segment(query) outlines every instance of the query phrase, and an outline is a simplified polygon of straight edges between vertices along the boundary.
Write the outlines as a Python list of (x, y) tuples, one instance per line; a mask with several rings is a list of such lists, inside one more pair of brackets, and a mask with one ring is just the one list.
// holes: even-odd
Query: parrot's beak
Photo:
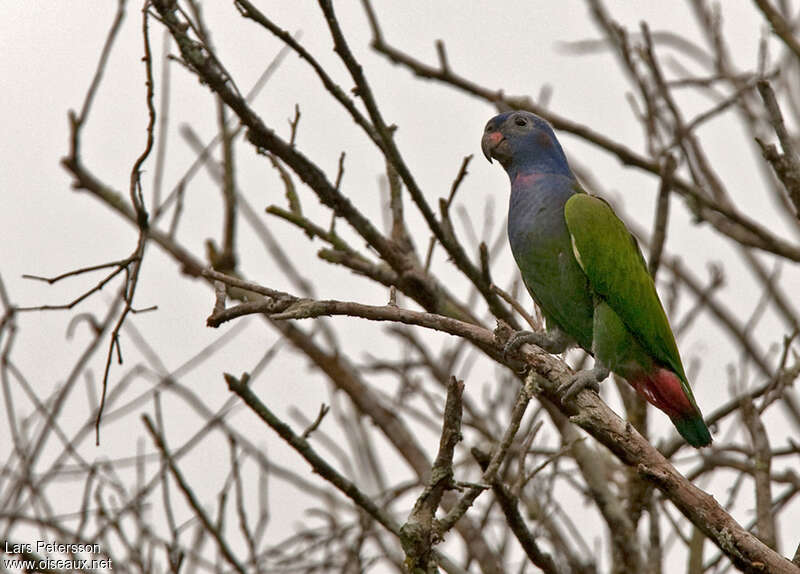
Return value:
[(481, 141), (481, 147), (484, 155), (491, 164), (493, 158), (498, 160), (502, 164), (506, 163), (503, 160), (507, 158), (510, 154), (508, 143), (499, 131), (491, 131), (484, 134)]
[(488, 134), (483, 137), (481, 141), (481, 145), (482, 151), (487, 160), (492, 164), (491, 152), (492, 148), (492, 144), (487, 136)]
[(498, 132), (486, 132), (482, 138), (481, 143), (481, 147), (484, 155), (489, 162), (492, 163), (492, 150), (502, 138), (502, 135)]

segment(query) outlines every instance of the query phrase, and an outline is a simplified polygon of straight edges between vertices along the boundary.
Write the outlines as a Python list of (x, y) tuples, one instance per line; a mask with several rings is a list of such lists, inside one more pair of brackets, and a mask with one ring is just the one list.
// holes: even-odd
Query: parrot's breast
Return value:
[(508, 235), (513, 254), (528, 290), (541, 309), (550, 326), (556, 326), (576, 340), (586, 351), (592, 351), (593, 299), (586, 277), (572, 254), (571, 240), (564, 217), (564, 204), (575, 192), (575, 183), (573, 179), (559, 175), (539, 174), (534, 178), (523, 174), (513, 180), (508, 217)]

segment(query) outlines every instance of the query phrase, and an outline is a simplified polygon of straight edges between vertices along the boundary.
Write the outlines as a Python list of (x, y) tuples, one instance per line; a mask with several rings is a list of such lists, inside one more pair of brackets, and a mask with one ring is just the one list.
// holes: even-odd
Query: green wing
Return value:
[(608, 204), (599, 198), (582, 193), (570, 197), (565, 206), (565, 216), (575, 256), (587, 277), (592, 288), (618, 315), (631, 333), (647, 352), (661, 363), (669, 367), (678, 375), (687, 394), (691, 395), (674, 337), (654, 285), (636, 241)]

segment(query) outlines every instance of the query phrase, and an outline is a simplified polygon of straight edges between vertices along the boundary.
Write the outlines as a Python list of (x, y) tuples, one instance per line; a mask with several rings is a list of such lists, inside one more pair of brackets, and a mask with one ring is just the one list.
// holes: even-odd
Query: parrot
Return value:
[(585, 191), (571, 170), (564, 152), (549, 122), (530, 112), (518, 110), (498, 114), (487, 122), (481, 141), (482, 151), (490, 163), (495, 158), (508, 174), (511, 184), (507, 229), (511, 250), (525, 285), (546, 321), (546, 330), (539, 332), (520, 331), (514, 334), (505, 347), (506, 354), (524, 343), (533, 343), (549, 353), (561, 353), (575, 344), (594, 357), (594, 368), (576, 374), (565, 386), (563, 398), (568, 400), (587, 387), (598, 391), (599, 384), (612, 372), (626, 380), (641, 396), (668, 416), (687, 443), (697, 448), (711, 444), (712, 438), (690, 387), (671, 328), (637, 241), (606, 201)]

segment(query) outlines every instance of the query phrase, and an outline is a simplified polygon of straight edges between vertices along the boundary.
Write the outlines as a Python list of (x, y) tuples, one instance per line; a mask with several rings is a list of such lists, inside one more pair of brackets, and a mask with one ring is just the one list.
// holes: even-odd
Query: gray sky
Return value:
[[(67, 110), (80, 107), (115, 9), (114, 3), (12, 2), (5, 6), (0, 29), (0, 74), (5, 77), (3, 135), (0, 139), (0, 230), (0, 273), (12, 300), (19, 305), (62, 304), (92, 285), (98, 276), (74, 278), (52, 287), (20, 278), (22, 274), (50, 275), (127, 256), (135, 245), (135, 233), (90, 196), (70, 190), (70, 177), (58, 163), (68, 150)], [(599, 37), (582, 2), (428, 3), (376, 3), (386, 40), (430, 63), (435, 62), (434, 40), (445, 40), (452, 69), (478, 82), (513, 94), (537, 96), (545, 85), (552, 87), (551, 109), (642, 151), (642, 133), (624, 97), (629, 89), (610, 54), (575, 56), (564, 50), (564, 43)], [(457, 201), (479, 224), (488, 205), (494, 216), (495, 235), (505, 216), (508, 183), (505, 174), (480, 156), (479, 139), (485, 121), (496, 112), (488, 105), (441, 86), (420, 81), (368, 50), (369, 29), (358, 1), (337, 4), (340, 21), (375, 90), (386, 118), (399, 126), (397, 141), (432, 205), (446, 193), (464, 155), (476, 155)], [(381, 222), (380, 158), (349, 119), (322, 90), (317, 79), (297, 57), (290, 54), (253, 105), (267, 123), (285, 136), (296, 102), (302, 113), (297, 145), (334, 177), (340, 151), (347, 151), (344, 190), (377, 222)], [(84, 135), (84, 161), (95, 174), (125, 193), (132, 161), (143, 149), (146, 125), (139, 5), (130, 6)], [(130, 318), (171, 371), (221, 334), (203, 325), (213, 303), (211, 292), (198, 282), (190, 283), (154, 245), (149, 249), (137, 298), (138, 307), (158, 305), (159, 311)], [(104, 310), (112, 290), (72, 311), (22, 315), (15, 358), (35, 388), (47, 395), (62, 380), (88, 336), (79, 328), (74, 339), (64, 342), (65, 329), (74, 312)], [(731, 247), (704, 226), (695, 226), (681, 201), (675, 201), (666, 249), (706, 281), (708, 263), (724, 261), (727, 283), (720, 296), (744, 323), (758, 302), (759, 290)], [(735, 120), (729, 115), (710, 123), (700, 133), (736, 202), (745, 213), (778, 232), (786, 228), (762, 188), (759, 170)], [(205, 11), (219, 56), (245, 92), (280, 49), (280, 44), (240, 17), (229, 2), (208, 2)], [(615, 158), (564, 133), (559, 137), (573, 163), (592, 172), (625, 216), (650, 229), (658, 182), (621, 166)], [(728, 397), (728, 365), (740, 365), (727, 336), (705, 316), (679, 341), (685, 363), (694, 375), (695, 393), (704, 410), (711, 411)], [(179, 125), (189, 122), (206, 142), (216, 133), (215, 108), (206, 88), (179, 66), (173, 64), (166, 193), (195, 157), (178, 135)], [(280, 222), (269, 221), (278, 239), (292, 244), (292, 255), (317, 282), (318, 296), (383, 304), (387, 293), (344, 271), (316, 260), (319, 246)], [(292, 353), (283, 352), (269, 369), (274, 379), (262, 389), (280, 414), (294, 404), (310, 418), (327, 395), (323, 381)], [(219, 373), (248, 371), (276, 336), (253, 321), (231, 351), (214, 358), (186, 383), (202, 388), (211, 403), (220, 404), (228, 397)], [(323, 19), (314, 3), (264, 2), (284, 29), (302, 32), (302, 42), (346, 86), (350, 85), (333, 51)], [(221, 223), (219, 192), (204, 172), (193, 181), (180, 238), (200, 255), (209, 232), (219, 235)], [(701, 40), (685, 4), (608, 2), (609, 10), (631, 31), (641, 21)], [(749, 2), (723, 3), (724, 27), (740, 69), (753, 69), (762, 28)], [(285, 204), (279, 180), (267, 162), (239, 144), (240, 185), (259, 213), (270, 203)], [(290, 288), (248, 230), (243, 230), (240, 256), (248, 277), (281, 290)], [(133, 453), (144, 432), (111, 423), (105, 429), (101, 446), (85, 451), (87, 458)], [(356, 320), (335, 320), (355, 357), (373, 352), (378, 330)], [(785, 328), (769, 309), (754, 337), (764, 349), (779, 342)], [(241, 413), (242, 426), (262, 435), (265, 448), (285, 464), (299, 466), (295, 456)], [(196, 416), (177, 411), (168, 420), (177, 442), (197, 428)], [(498, 282), (508, 284), (515, 274), (507, 246), (492, 268)], [(291, 529), (296, 509), (277, 493), (274, 502), (275, 520)], [(300, 188), (304, 211), (324, 222), (328, 214), (307, 189)], [(786, 266), (781, 273), (786, 293), (800, 293), (800, 271)], [(83, 388), (70, 400), (76, 423), (84, 420), (88, 408)], [(427, 245), (428, 236), (418, 217), (411, 216), (417, 246)], [(128, 344), (128, 364), (114, 367), (112, 385), (140, 355)], [(187, 471), (208, 471), (208, 461), (196, 456), (186, 460)], [(162, 28), (153, 20), (151, 30), (156, 55), (161, 54)], [(797, 527), (783, 531), (783, 551), (797, 543)], [(671, 432), (667, 418), (657, 415), (653, 424), (662, 437)], [(145, 198), (150, 201), (153, 160), (145, 166)], [(227, 464), (225, 444), (205, 454)], [(198, 489), (211, 505), (216, 481)], [(101, 376), (104, 352), (95, 356), (95, 385)], [(700, 112), (709, 101), (692, 101), (687, 109)], [(440, 251), (435, 265), (452, 274)], [(20, 400), (18, 417), (34, 408)]]

